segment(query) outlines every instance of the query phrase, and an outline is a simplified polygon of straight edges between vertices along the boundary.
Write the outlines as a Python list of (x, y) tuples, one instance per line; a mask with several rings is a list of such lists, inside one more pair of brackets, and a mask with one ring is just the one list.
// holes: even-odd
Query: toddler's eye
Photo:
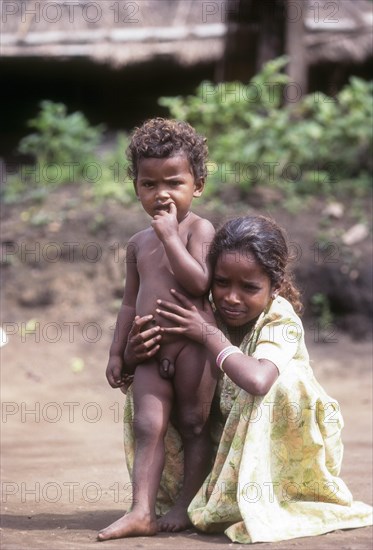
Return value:
[(218, 286), (226, 286), (228, 284), (227, 281), (226, 281), (222, 279), (218, 279), (214, 278), (213, 281), (214, 284)]

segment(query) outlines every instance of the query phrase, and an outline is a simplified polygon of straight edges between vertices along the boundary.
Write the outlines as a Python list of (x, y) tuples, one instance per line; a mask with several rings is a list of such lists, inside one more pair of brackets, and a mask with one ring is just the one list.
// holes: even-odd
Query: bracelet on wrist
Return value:
[(236, 346), (231, 345), (225, 348), (217, 354), (216, 363), (217, 367), (223, 372), (224, 372), (223, 368), (223, 364), (226, 358), (235, 353), (243, 354), (243, 352)]

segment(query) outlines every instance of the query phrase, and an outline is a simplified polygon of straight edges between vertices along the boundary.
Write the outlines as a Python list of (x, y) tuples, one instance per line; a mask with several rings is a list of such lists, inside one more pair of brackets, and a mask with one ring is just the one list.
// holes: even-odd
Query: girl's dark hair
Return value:
[(227, 222), (215, 235), (209, 255), (209, 259), (214, 271), (218, 259), (222, 252), (239, 252), (252, 254), (270, 278), (272, 286), (279, 286), (279, 294), (291, 302), (296, 312), (301, 314), (302, 308), (300, 293), (293, 281), (293, 276), (287, 267), (291, 259), (285, 233), (274, 220), (261, 216), (248, 216), (233, 219)]
[(207, 139), (203, 136), (198, 134), (193, 127), (186, 122), (157, 117), (157, 118), (147, 120), (141, 127), (135, 129), (131, 137), (131, 141), (127, 150), (127, 156), (130, 163), (128, 171), (130, 177), (136, 182), (138, 175), (138, 169), (139, 161), (143, 158), (164, 158), (173, 156), (181, 152), (185, 153), (192, 169), (193, 173), (195, 179), (205, 178), (207, 174), (206, 163), (208, 154)]

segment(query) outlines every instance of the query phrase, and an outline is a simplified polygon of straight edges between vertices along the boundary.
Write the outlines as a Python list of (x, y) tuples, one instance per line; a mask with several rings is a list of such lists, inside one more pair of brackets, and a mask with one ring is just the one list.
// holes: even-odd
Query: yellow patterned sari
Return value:
[[(278, 366), (280, 375), (265, 397), (252, 396), (237, 386), (225, 375), (219, 381), (217, 393), (220, 407), (220, 413), (212, 416), (212, 430), (217, 449), (214, 465), (211, 472), (190, 505), (188, 512), (193, 525), (199, 530), (210, 533), (224, 532), (232, 541), (243, 543), (286, 540), (291, 538), (317, 535), (338, 529), (366, 526), (372, 524), (372, 508), (364, 503), (353, 501), (351, 493), (339, 476), (343, 452), (343, 447), (340, 435), (343, 423), (338, 403), (329, 397), (314, 377), (305, 344), (302, 323), (290, 304), (283, 298), (277, 297), (259, 318), (253, 330), (245, 336), (240, 346), (243, 352), (259, 359), (268, 359)], [(157, 513), (164, 514), (172, 505), (180, 489), (183, 473), (183, 451), (178, 431), (170, 425), (165, 441), (166, 461), (157, 503)], [(134, 450), (132, 393), (130, 388), (125, 405), (124, 437), (127, 465), (131, 476)]]

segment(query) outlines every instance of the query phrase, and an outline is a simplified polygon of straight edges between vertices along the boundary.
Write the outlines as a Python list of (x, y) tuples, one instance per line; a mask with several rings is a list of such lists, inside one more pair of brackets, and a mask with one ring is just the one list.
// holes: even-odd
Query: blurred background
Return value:
[(290, 56), (285, 71), (300, 88), (292, 90), (294, 99), (317, 90), (335, 96), (353, 75), (369, 80), (372, 70), (372, 0), (337, 0), (333, 2), (304, 0), (183, 0), (93, 1), (3, 0), (2, 5), (1, 53), (0, 66), (4, 84), (0, 92), (2, 103), (6, 107), (2, 115), (1, 154), (7, 158), (14, 154), (20, 138), (27, 133), (26, 121), (35, 116), (40, 101), (45, 99), (66, 104), (69, 111), (81, 110), (93, 125), (104, 122), (110, 130), (129, 129), (147, 117), (168, 112), (157, 103), (160, 96), (190, 95), (202, 81), (220, 82), (237, 81), (248, 83), (263, 67), (265, 63), (286, 54)]
[[(373, 0), (218, 0), (214, 1), (192, 0), (66, 0), (62, 1), (4, 0), (1, 6), (1, 103), (3, 107), (0, 143), (0, 160), (4, 225), (2, 266), (10, 307), (56, 303), (59, 293), (50, 281), (38, 290), (30, 291), (28, 279), (16, 281), (11, 268), (27, 264), (31, 257), (23, 257), (17, 231), (23, 238), (65, 241), (74, 238), (83, 243), (92, 236), (104, 246), (118, 236), (123, 243), (135, 230), (147, 223), (134, 199), (133, 186), (127, 175), (125, 153), (131, 128), (156, 115), (186, 119), (208, 138), (210, 155), (208, 184), (200, 205), (216, 225), (231, 215), (254, 210), (273, 215), (289, 229), (297, 275), (304, 293), (307, 315), (314, 316), (325, 325), (350, 330), (360, 339), (366, 336), (372, 311), (370, 283), (371, 267), (365, 260), (371, 252), (370, 204), (372, 165), (372, 50)], [(41, 256), (27, 276), (41, 277), (42, 270), (53, 270), (54, 263)], [(123, 271), (118, 270), (113, 297), (117, 304), (122, 289)], [(133, 213), (133, 225), (122, 224), (121, 212)], [(80, 212), (82, 225), (72, 230), (72, 218), (77, 225)], [(62, 261), (67, 251), (57, 249)]]

